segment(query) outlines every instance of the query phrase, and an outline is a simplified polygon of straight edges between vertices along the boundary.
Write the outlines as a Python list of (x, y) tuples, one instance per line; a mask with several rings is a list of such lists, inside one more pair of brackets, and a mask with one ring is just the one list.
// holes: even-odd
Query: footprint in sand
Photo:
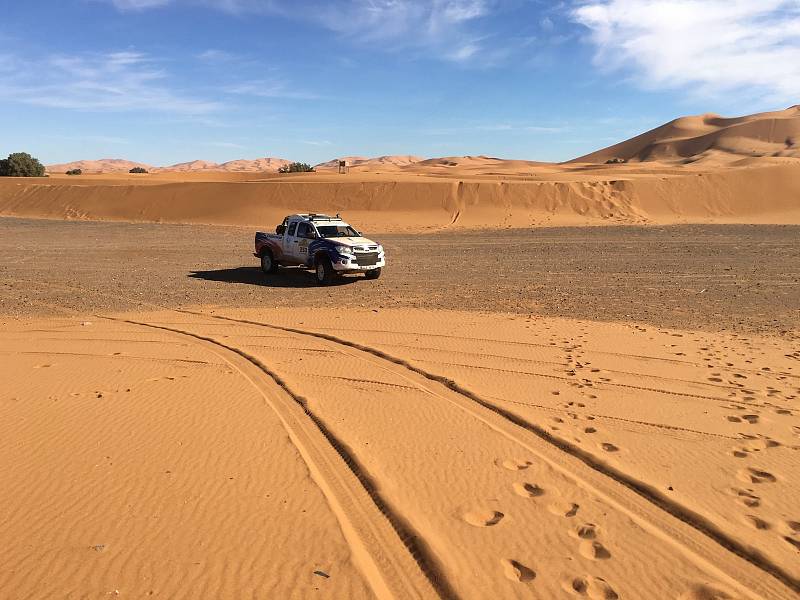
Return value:
[(517, 582), (529, 582), (535, 579), (536, 573), (531, 569), (515, 560), (509, 559), (501, 559), (500, 561), (504, 574), (509, 580)]
[(541, 496), (544, 494), (544, 490), (535, 484), (527, 483), (514, 483), (512, 486), (516, 494), (522, 497), (531, 498)]
[(610, 552), (597, 540), (590, 539), (586, 539), (579, 545), (579, 550), (582, 556), (592, 560), (602, 560), (609, 559), (611, 556)]
[(469, 512), (464, 515), (464, 519), (467, 523), (477, 527), (488, 527), (496, 525), (506, 516), (501, 512), (488, 510), (490, 511), (477, 511)]
[(716, 585), (702, 584), (695, 584), (688, 590), (679, 596), (678, 600), (733, 600), (739, 596), (734, 595), (734, 592)]
[(517, 471), (526, 469), (532, 465), (533, 463), (529, 461), (522, 461), (507, 459), (509, 460), (504, 460), (501, 464), (503, 468), (513, 471)]
[(613, 444), (609, 443), (606, 442), (601, 444), (602, 449), (607, 452), (618, 452), (619, 448)]
[(800, 550), (800, 540), (798, 540), (788, 536), (784, 536), (783, 539), (788, 543), (793, 546), (796, 550)]
[(762, 483), (774, 483), (777, 479), (774, 475), (766, 471), (750, 468), (744, 469), (737, 472), (739, 479), (746, 482), (759, 484)]
[(592, 600), (617, 600), (619, 597), (612, 587), (602, 578), (587, 575), (582, 577), (575, 577), (564, 582), (562, 586), (566, 591), (576, 595), (590, 598)]
[(760, 417), (757, 415), (752, 414), (748, 414), (746, 415), (742, 415), (741, 418), (751, 424), (755, 424), (759, 422)]
[(761, 498), (753, 494), (751, 490), (737, 489), (735, 488), (731, 491), (739, 498), (740, 502), (746, 506), (751, 508), (755, 508), (759, 507), (761, 503)]
[(574, 503), (566, 502), (556, 502), (548, 505), (548, 511), (555, 515), (567, 517), (574, 517), (578, 513), (579, 505)]
[(36, 369), (48, 368), (54, 366), (51, 364), (40, 364), (33, 367)]
[(588, 434), (592, 434), (597, 432), (597, 429), (593, 427), (588, 427), (584, 428), (584, 433)]
[(771, 525), (767, 522), (755, 515), (744, 515), (744, 519), (746, 523), (752, 527), (757, 530), (767, 530), (771, 529)]
[(570, 531), (570, 535), (578, 539), (588, 540), (592, 540), (596, 539), (597, 535), (597, 525), (590, 523), (579, 525)]

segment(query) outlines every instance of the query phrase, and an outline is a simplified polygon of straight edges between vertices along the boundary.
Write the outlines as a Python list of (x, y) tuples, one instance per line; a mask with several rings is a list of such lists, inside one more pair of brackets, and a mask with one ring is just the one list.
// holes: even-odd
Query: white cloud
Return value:
[(238, 15), (249, 14), (277, 15), (290, 19), (310, 21), (357, 43), (380, 44), (384, 49), (424, 51), (439, 58), (463, 63), (471, 59), (480, 63), (483, 36), (471, 29), (471, 25), (491, 14), (494, 9), (502, 4), (499, 0), (341, 0), (334, 2), (327, 0), (296, 0), (292, 3), (275, 0), (97, 0), (111, 3), (121, 10), (141, 9), (180, 3), (206, 7)]
[(281, 81), (267, 80), (252, 80), (239, 83), (235, 85), (228, 87), (225, 91), (230, 94), (250, 96), (265, 98), (280, 98), (306, 100), (319, 99), (317, 95), (289, 88), (287, 84)]
[(590, 29), (590, 38), (596, 48), (595, 63), (606, 70), (631, 69), (637, 81), (649, 88), (682, 88), (703, 96), (719, 96), (733, 92), (770, 103), (795, 102), (800, 98), (800, 0), (592, 0), (572, 10), (572, 19)]
[(111, 0), (116, 7), (121, 10), (141, 10), (151, 8), (160, 7), (169, 4), (172, 0)]
[(177, 113), (191, 115), (205, 114), (218, 108), (217, 103), (192, 97), (173, 90), (167, 85), (168, 75), (155, 67), (155, 63), (144, 54), (135, 52), (114, 52), (100, 55), (59, 55), (33, 61), (9, 60), (12, 67), (0, 83), (0, 98), (27, 104), (49, 107), (93, 111), (138, 111)]
[(239, 58), (237, 55), (226, 51), (215, 49), (209, 49), (196, 55), (196, 58), (204, 62), (213, 63), (224, 63), (233, 61)]

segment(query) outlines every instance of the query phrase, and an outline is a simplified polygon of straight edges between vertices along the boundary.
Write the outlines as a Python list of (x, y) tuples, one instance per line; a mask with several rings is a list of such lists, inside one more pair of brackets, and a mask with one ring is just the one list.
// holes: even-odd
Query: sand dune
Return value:
[(160, 167), (119, 159), (84, 160), (61, 164), (47, 165), (47, 171), (52, 174), (60, 174), (73, 169), (79, 169), (88, 174), (113, 173), (126, 173), (133, 167), (143, 167), (150, 173), (165, 173), (169, 172), (182, 173), (189, 173), (213, 171), (228, 172), (275, 172), (282, 166), (292, 162), (285, 159), (267, 157), (255, 159), (242, 159), (219, 163), (203, 160), (197, 160)]
[[(563, 164), (473, 156), (423, 159), (408, 154), (377, 157), (346, 156), (351, 169), (347, 178), (337, 175), (338, 159), (317, 165), (319, 173), (276, 175), (277, 168), (289, 161), (269, 158), (232, 161), (221, 164), (197, 161), (160, 168), (146, 167), (154, 173), (146, 177), (124, 178), (131, 163), (117, 160), (89, 161), (52, 166), (50, 180), (0, 181), (0, 215), (82, 219), (107, 219), (250, 225), (276, 222), (288, 212), (307, 210), (344, 212), (373, 230), (427, 231), (444, 227), (527, 227), (545, 225), (570, 225), (705, 222), (800, 223), (800, 105), (786, 110), (734, 118), (711, 115), (684, 117), (626, 141)], [(113, 171), (104, 178), (64, 178), (54, 174), (71, 166), (88, 172)], [(626, 160), (627, 164), (602, 164), (614, 158)]]
[(712, 163), (725, 163), (747, 157), (783, 156), (800, 157), (800, 104), (782, 111), (766, 112), (738, 118), (725, 118), (712, 114), (680, 118), (631, 139), (576, 159), (572, 162), (600, 163), (617, 158), (633, 162), (648, 161), (658, 161), (682, 163), (700, 161)]
[(800, 590), (798, 490), (796, 351), (782, 340), (504, 315), (412, 311), (330, 310), (222, 310), (218, 307), (189, 312), (157, 311), (104, 318), (5, 322), (0, 328), (4, 379), (0, 444), (3, 472), (0, 560), (15, 568), (0, 570), (0, 587), (28, 596), (146, 597), (305, 597), (319, 593), (328, 597), (754, 598), (784, 599)]
[(800, 223), (800, 161), (792, 158), (768, 158), (736, 167), (696, 170), (645, 167), (638, 170), (634, 164), (590, 169), (579, 166), (542, 169), (539, 174), (519, 172), (516, 164), (514, 174), (480, 174), (474, 170), (447, 167), (449, 175), (397, 172), (382, 174), (356, 173), (346, 176), (317, 173), (247, 178), (248, 174), (203, 172), (211, 177), (195, 181), (194, 174), (159, 174), (142, 178), (123, 175), (72, 178), (58, 175), (45, 179), (0, 179), (0, 215), (77, 219), (97, 219), (262, 226), (279, 222), (288, 213), (307, 210), (339, 212), (371, 231), (426, 231), (446, 227), (526, 227), (563, 224), (569, 225), (707, 222)]
[(337, 170), (340, 161), (345, 161), (350, 168), (360, 171), (389, 170), (399, 167), (406, 167), (420, 162), (424, 160), (420, 157), (411, 155), (388, 155), (371, 158), (360, 156), (347, 156), (333, 159), (319, 164), (314, 167), (318, 170)]
[(69, 170), (79, 169), (86, 173), (127, 173), (131, 168), (140, 167), (150, 171), (154, 169), (152, 165), (121, 159), (100, 159), (98, 160), (81, 160), (60, 164), (52, 164), (46, 166), (47, 171), (52, 174), (56, 173), (61, 174)]

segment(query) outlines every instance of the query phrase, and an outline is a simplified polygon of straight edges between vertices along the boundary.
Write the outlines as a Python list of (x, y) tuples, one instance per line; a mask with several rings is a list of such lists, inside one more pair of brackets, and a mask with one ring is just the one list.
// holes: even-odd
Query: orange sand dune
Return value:
[(131, 168), (138, 167), (145, 168), (149, 173), (166, 172), (188, 173), (214, 171), (231, 172), (276, 172), (280, 167), (290, 163), (287, 159), (265, 157), (254, 159), (242, 159), (219, 163), (203, 160), (197, 160), (160, 167), (119, 159), (81, 160), (68, 163), (48, 165), (45, 169), (52, 174), (62, 174), (68, 170), (79, 169), (88, 174), (111, 173), (127, 173)]
[(527, 227), (545, 225), (590, 225), (594, 224), (714, 222), (800, 223), (800, 161), (792, 158), (768, 158), (734, 167), (705, 170), (631, 165), (550, 167), (520, 173), (518, 164), (510, 174), (481, 174), (480, 169), (449, 167), (448, 175), (401, 171), (384, 174), (356, 173), (347, 176), (330, 173), (295, 174), (286, 176), (239, 173), (167, 173), (143, 176), (115, 175), (27, 179), (7, 178), (0, 181), (0, 215), (74, 219), (143, 221), (268, 226), (278, 222), (288, 213), (307, 210), (340, 212), (371, 231), (422, 231), (446, 227)]
[(359, 156), (347, 156), (334, 159), (319, 164), (314, 167), (318, 170), (338, 169), (339, 161), (345, 161), (350, 168), (358, 171), (391, 170), (397, 167), (404, 167), (418, 163), (424, 160), (420, 157), (411, 155), (388, 155), (370, 158)]
[(800, 104), (782, 111), (766, 112), (738, 118), (725, 118), (711, 114), (699, 116), (682, 117), (631, 139), (576, 159), (572, 162), (600, 163), (616, 158), (637, 162), (641, 161), (692, 162), (700, 160), (712, 163), (722, 163), (739, 160), (744, 157), (779, 156), (800, 157)]
[(129, 172), (131, 168), (140, 167), (152, 172), (155, 167), (147, 164), (121, 159), (99, 159), (97, 160), (80, 160), (67, 163), (46, 165), (46, 170), (52, 174), (57, 173), (61, 174), (69, 170), (79, 169), (85, 173), (125, 173)]
[[(113, 160), (85, 161), (50, 167), (54, 176), (46, 180), (6, 180), (0, 182), (0, 215), (60, 218), (138, 220), (256, 226), (274, 223), (288, 212), (307, 210), (343, 212), (372, 230), (422, 231), (446, 227), (528, 227), (540, 225), (585, 225), (611, 223), (749, 222), (754, 223), (800, 223), (800, 105), (785, 110), (734, 118), (707, 115), (682, 118), (605, 149), (562, 164), (472, 156), (423, 159), (406, 154), (368, 158), (357, 156), (342, 157), (352, 167), (348, 175), (337, 174), (338, 159), (317, 165), (319, 172), (279, 175), (275, 171), (288, 160), (270, 158), (232, 161), (220, 165), (199, 160), (162, 168), (147, 168), (155, 173), (133, 177), (124, 172), (134, 163)], [(55, 174), (71, 166), (89, 172), (115, 170), (105, 176), (65, 178)], [(625, 160), (627, 164), (603, 164), (614, 158)]]

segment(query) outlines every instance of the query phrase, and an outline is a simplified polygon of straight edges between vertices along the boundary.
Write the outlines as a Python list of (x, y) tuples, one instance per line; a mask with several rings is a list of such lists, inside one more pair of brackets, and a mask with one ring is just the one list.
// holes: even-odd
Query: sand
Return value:
[[(683, 119), (571, 164), (550, 164), (479, 156), (434, 158), (391, 156), (356, 161), (347, 176), (330, 171), (280, 176), (267, 165), (236, 161), (227, 171), (199, 162), (145, 175), (115, 173), (0, 181), (0, 382), (0, 596), (12, 598), (568, 598), (787, 599), (800, 594), (800, 322), (796, 223), (800, 224), (800, 160), (795, 151), (797, 109), (733, 119), (708, 115)], [(384, 235), (390, 264), (378, 282), (350, 279), (319, 289), (307, 273), (292, 269), (266, 278), (254, 264), (251, 235), (302, 209), (341, 212), (368, 235)]]
[(0, 339), (3, 360), (2, 415), (3, 512), (0, 586), (24, 597), (273, 597), (364, 597), (790, 598), (798, 589), (800, 531), (796, 481), (800, 420), (797, 348), (780, 339), (671, 330), (634, 325), (450, 311), (384, 310), (198, 309), (189, 312), (153, 311), (96, 317), (2, 321)]
[[(342, 212), (374, 231), (432, 231), (469, 228), (521, 228), (568, 225), (708, 223), (800, 223), (800, 105), (783, 110), (731, 118), (711, 114), (682, 117), (626, 141), (561, 164), (480, 156), (424, 158), (412, 155), (348, 156), (318, 164), (319, 172), (279, 175), (276, 170), (288, 160), (269, 158), (230, 161), (221, 165), (200, 159), (165, 167), (144, 166), (155, 173), (129, 175), (128, 167), (139, 164), (123, 160), (82, 161), (49, 166), (50, 178), (1, 181), (0, 186), (0, 216), (243, 225), (279, 222), (288, 211)], [(81, 168), (96, 175), (71, 177), (62, 174), (68, 168)], [(351, 166), (347, 175), (337, 173), (339, 159)]]
[(656, 165), (578, 166), (539, 167), (507, 164), (503, 168), (476, 159), (454, 167), (415, 167), (387, 172), (351, 172), (348, 176), (327, 172), (290, 175), (210, 172), (190, 173), (162, 173), (151, 175), (109, 174), (72, 177), (60, 175), (39, 179), (3, 178), (0, 182), (0, 216), (94, 220), (109, 220), (263, 226), (280, 222), (286, 214), (303, 211), (338, 213), (372, 231), (417, 232), (483, 228), (523, 228), (549, 226), (698, 223), (800, 223), (800, 158), (760, 158), (744, 165), (709, 168)]

